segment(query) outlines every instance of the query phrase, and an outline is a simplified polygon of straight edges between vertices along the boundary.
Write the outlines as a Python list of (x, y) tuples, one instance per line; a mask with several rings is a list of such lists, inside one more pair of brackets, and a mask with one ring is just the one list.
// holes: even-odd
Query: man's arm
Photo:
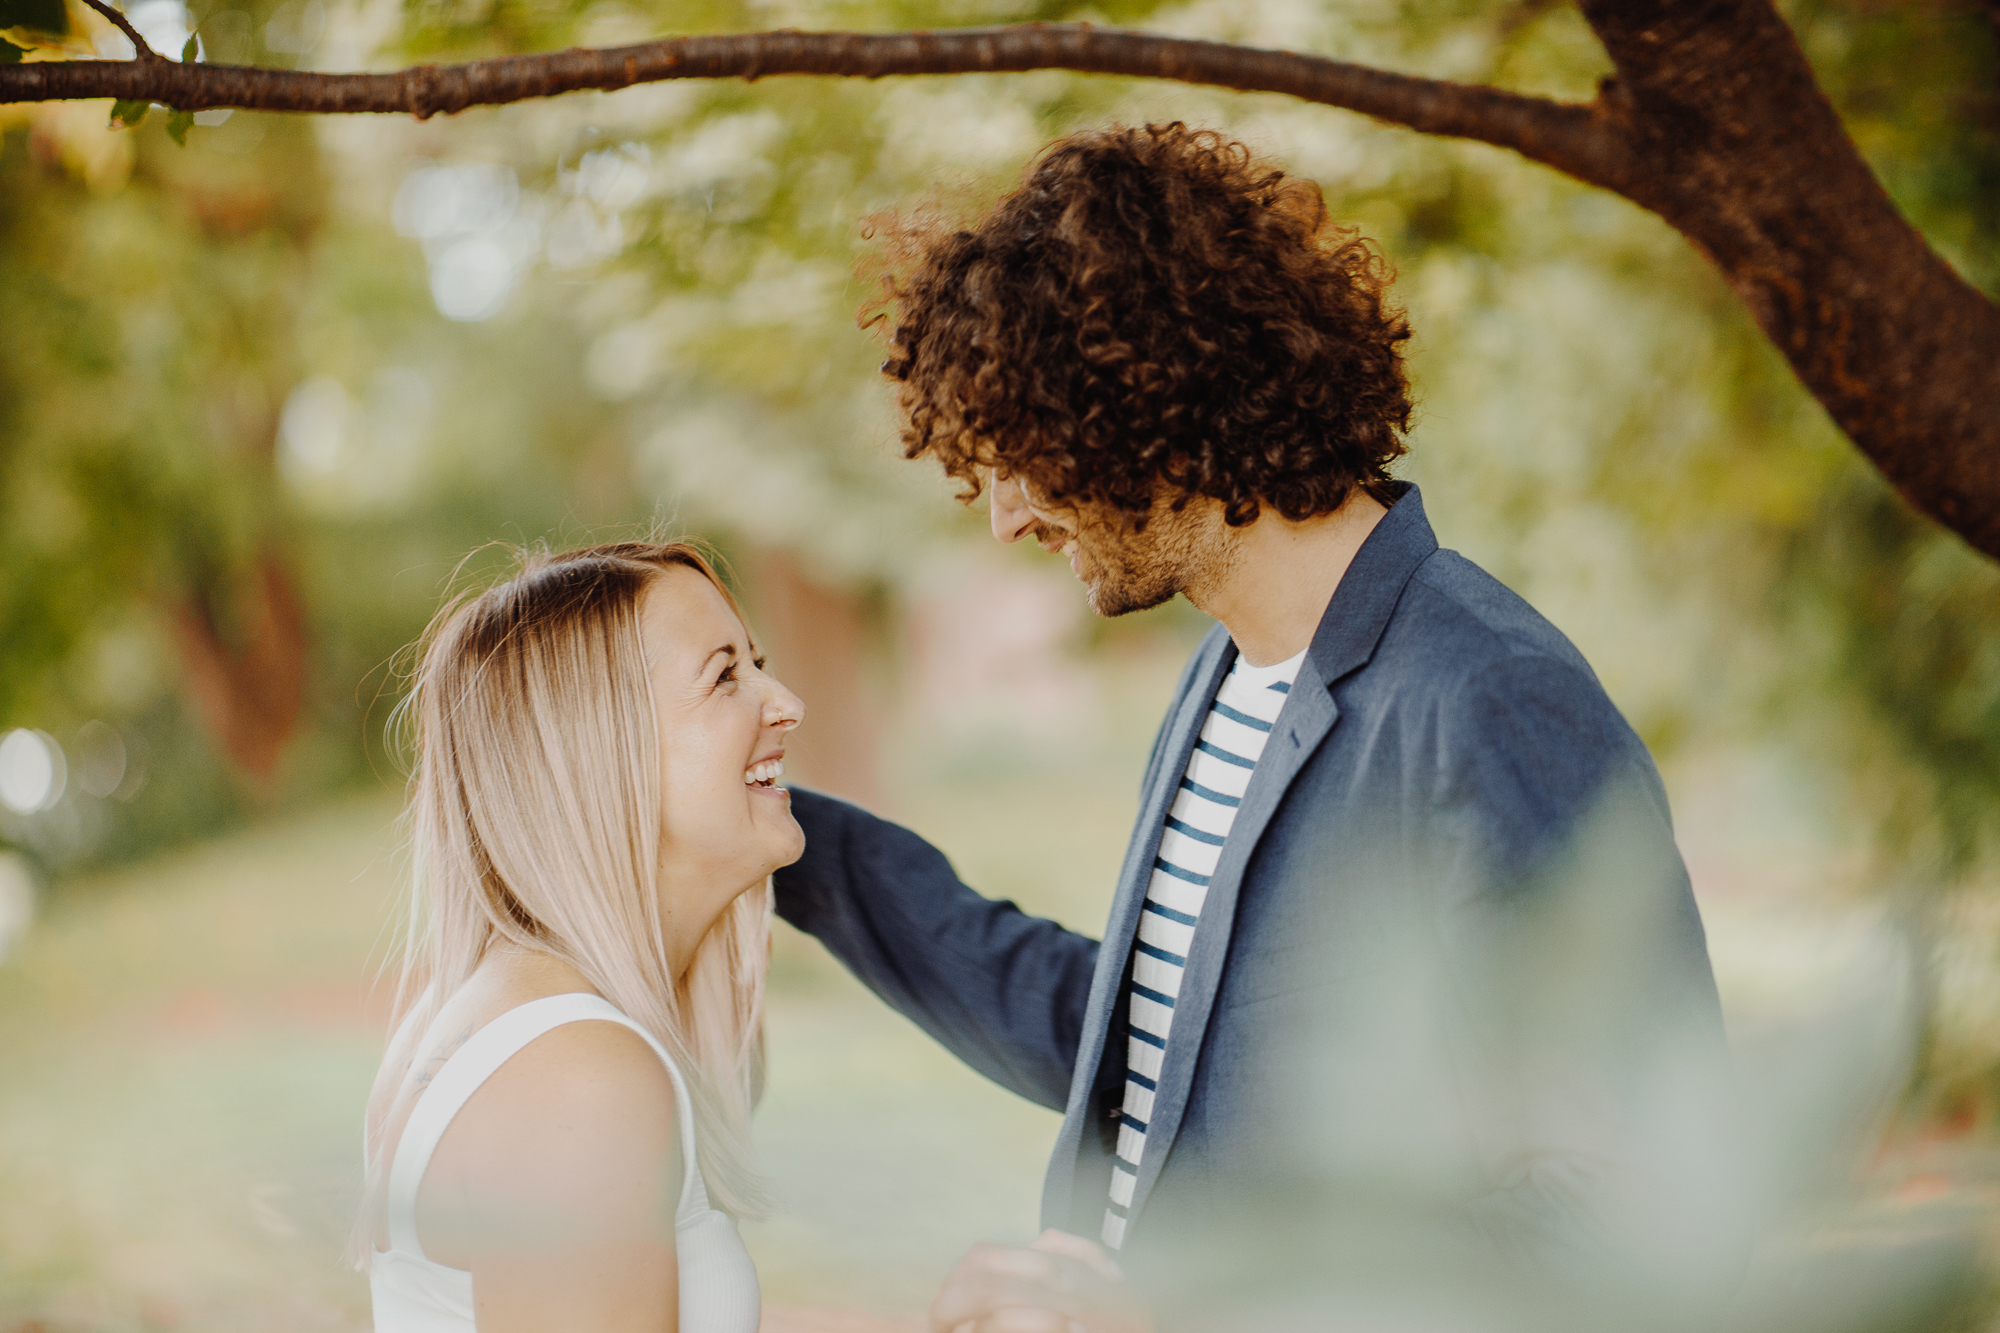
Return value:
[(1490, 666), (1462, 689), (1440, 717), (1442, 842), (1451, 852), (1439, 925), (1463, 1023), (1469, 1086), (1493, 1189), (1477, 1210), (1482, 1230), (1507, 1253), (1564, 1267), (1627, 1269), (1634, 1277), (1717, 1275), (1735, 1261), (1722, 1177), (1731, 1166), (1729, 1061), (1700, 919), (1673, 835), (1663, 787), (1644, 747), (1586, 671), (1546, 656), (1522, 655)]
[(1031, 1101), (1060, 1111), (1066, 1106), (1099, 943), (1022, 911), (1011, 902), (986, 899), (960, 882), (943, 854), (910, 831), (831, 797), (794, 787), (793, 811), (807, 835), (806, 855), (774, 876), (777, 911), (787, 922), (815, 936), (880, 998), (915, 1022), (974, 1069)]

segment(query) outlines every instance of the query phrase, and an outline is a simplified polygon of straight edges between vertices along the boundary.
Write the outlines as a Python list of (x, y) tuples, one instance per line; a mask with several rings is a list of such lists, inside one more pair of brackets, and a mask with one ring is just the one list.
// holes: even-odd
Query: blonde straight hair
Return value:
[[(689, 544), (628, 542), (527, 558), (514, 578), (442, 609), (420, 642), (413, 689), (400, 707), (415, 753), (408, 809), (413, 894), (397, 992), (396, 1025), (411, 1034), (389, 1051), (378, 1086), (400, 1089), (431, 1020), (500, 940), (558, 957), (664, 1045), (684, 1074), (694, 1107), (699, 1168), (715, 1205), (740, 1216), (761, 1212), (765, 1199), (749, 1141), (749, 1118), (761, 1079), (761, 1004), (769, 953), (771, 900), (768, 882), (736, 898), (705, 936), (684, 976), (674, 976), (665, 950), (662, 905), (662, 752), (637, 614), (642, 593), (665, 568), (684, 565), (709, 578), (741, 618), (741, 609), (700, 552)], [(390, 1164), (382, 1143), (374, 1143), (358, 1234), (375, 1235)]]

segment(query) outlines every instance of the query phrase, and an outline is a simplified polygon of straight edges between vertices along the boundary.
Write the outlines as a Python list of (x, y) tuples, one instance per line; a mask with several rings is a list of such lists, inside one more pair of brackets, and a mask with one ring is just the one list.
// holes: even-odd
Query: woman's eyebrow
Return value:
[(713, 662), (714, 658), (720, 655), (726, 655), (733, 658), (737, 655), (737, 648), (729, 643), (715, 649), (704, 659), (698, 676), (705, 675), (709, 664)]

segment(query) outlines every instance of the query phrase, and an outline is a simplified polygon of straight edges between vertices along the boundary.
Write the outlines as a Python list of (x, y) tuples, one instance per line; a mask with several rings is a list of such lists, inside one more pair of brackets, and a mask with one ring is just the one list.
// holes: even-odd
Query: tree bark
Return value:
[(782, 32), (668, 39), (624, 48), (556, 52), (378, 74), (334, 74), (141, 60), (0, 64), (0, 103), (98, 97), (158, 101), (183, 111), (220, 107), (317, 112), (397, 112), (415, 115), (666, 79), (822, 75), (867, 77), (1058, 68), (1287, 94), (1429, 133), (1492, 143), (1634, 200), (1680, 230), (1720, 268), (1808, 389), (1908, 501), (1990, 555), (2000, 556), (2000, 308), (1954, 273), (1894, 207), (1820, 91), (1793, 35), (1768, 0), (1580, 0), (1618, 72), (1590, 105), (1392, 73), (1313, 56), (1065, 23), (883, 34)]
[(190, 693), (220, 746), (244, 775), (259, 787), (269, 785), (303, 706), (308, 650), (303, 614), (290, 580), (276, 556), (268, 553), (259, 564), (247, 630), (240, 644), (232, 644), (218, 622), (212, 602), (218, 590), (202, 587), (172, 609)]
[(1765, 0), (1581, 0), (1584, 12), (1618, 69), (1597, 102), (1629, 145), (1629, 171), (1602, 183), (1660, 215), (1702, 249), (1723, 273), (1810, 392), (1907, 500), (1989, 555), (2000, 556), (2000, 308), (1953, 271), (1897, 209), (1858, 151), (1816, 81), (1795, 36)]
[(894, 33), (778, 32), (673, 38), (619, 48), (569, 50), (375, 74), (340, 74), (166, 61), (38, 61), (0, 67), (0, 103), (104, 97), (156, 101), (184, 112), (220, 107), (293, 112), (435, 114), (585, 90), (611, 90), (668, 79), (764, 78), (788, 74), (859, 77), (1048, 69), (1158, 78), (1251, 91), (1272, 91), (1350, 109), (1428, 133), (1480, 139), (1584, 175), (1607, 146), (1588, 108), (1500, 90), (1398, 74), (1314, 56), (1077, 24), (1024, 25)]

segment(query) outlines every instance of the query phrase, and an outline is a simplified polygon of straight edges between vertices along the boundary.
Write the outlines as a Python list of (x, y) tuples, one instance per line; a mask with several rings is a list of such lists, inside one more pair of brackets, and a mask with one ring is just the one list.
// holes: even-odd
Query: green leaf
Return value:
[(191, 33), (184, 46), (180, 58), (183, 63), (191, 63), (197, 60), (199, 52), (199, 38), (198, 33)]
[(8, 40), (0, 37), (0, 65), (19, 63), (22, 59), (25, 53), (22, 48), (18, 47)]
[(120, 100), (115, 102), (111, 112), (111, 128), (135, 128), (143, 121), (150, 109), (151, 101), (144, 99), (136, 100)]
[(0, 29), (19, 27), (38, 32), (60, 35), (68, 33), (68, 20), (64, 0), (0, 0)]
[(170, 116), (167, 125), (167, 133), (178, 144), (185, 147), (187, 130), (194, 124), (194, 112), (174, 111)]

